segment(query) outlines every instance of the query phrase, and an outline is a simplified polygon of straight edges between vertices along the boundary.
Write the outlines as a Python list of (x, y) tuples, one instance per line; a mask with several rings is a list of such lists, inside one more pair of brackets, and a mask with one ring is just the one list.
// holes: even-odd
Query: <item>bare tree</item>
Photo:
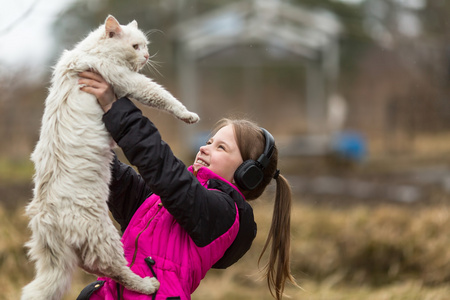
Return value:
[(4, 35), (9, 32), (15, 27), (17, 26), (27, 18), (32, 12), (40, 0), (34, 0), (28, 8), (19, 16), (13, 21), (9, 24), (4, 27), (5, 28), (0, 29), (0, 36), (3, 35)]

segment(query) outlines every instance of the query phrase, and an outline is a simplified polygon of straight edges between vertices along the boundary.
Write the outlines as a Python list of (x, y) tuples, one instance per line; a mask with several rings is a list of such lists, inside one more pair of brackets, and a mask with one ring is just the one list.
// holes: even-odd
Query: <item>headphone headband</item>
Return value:
[(273, 136), (265, 129), (261, 127), (260, 129), (261, 129), (264, 135), (265, 139), (265, 146), (264, 151), (258, 159), (257, 161), (260, 165), (262, 170), (264, 170), (268, 165), (270, 161), (270, 159), (273, 153), (274, 147), (275, 142)]

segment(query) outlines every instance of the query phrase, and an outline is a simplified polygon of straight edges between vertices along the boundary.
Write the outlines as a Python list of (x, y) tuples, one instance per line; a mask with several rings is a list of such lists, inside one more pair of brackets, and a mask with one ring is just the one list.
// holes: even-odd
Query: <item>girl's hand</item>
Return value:
[(117, 99), (112, 87), (109, 83), (106, 82), (100, 74), (90, 71), (86, 71), (79, 73), (80, 78), (78, 82), (80, 85), (80, 90), (94, 95), (97, 99), (104, 112), (106, 112), (110, 109), (112, 105)]

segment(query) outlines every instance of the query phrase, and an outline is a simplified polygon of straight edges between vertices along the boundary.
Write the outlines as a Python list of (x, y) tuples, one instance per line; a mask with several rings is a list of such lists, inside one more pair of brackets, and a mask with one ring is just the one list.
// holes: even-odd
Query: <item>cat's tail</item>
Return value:
[(22, 293), (21, 300), (60, 300), (70, 287), (73, 272), (77, 265), (77, 255), (61, 240), (56, 239), (52, 240), (50, 237), (42, 235), (39, 238), (39, 233), (33, 232), (32, 239), (26, 245), (29, 249), (29, 256), (35, 263), (36, 275), (33, 281), (32, 281), (22, 289)]

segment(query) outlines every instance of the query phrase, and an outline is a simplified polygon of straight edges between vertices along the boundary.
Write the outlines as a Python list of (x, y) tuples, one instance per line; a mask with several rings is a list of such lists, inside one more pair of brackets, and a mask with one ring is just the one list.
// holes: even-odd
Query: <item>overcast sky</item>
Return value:
[(12, 1), (8, 0), (0, 0), (0, 58), (1, 62), (9, 67), (21, 67), (25, 65), (38, 66), (46, 62), (54, 43), (52, 38), (50, 29), (52, 23), (65, 6), (74, 1), (72, 0), (16, 0)]

